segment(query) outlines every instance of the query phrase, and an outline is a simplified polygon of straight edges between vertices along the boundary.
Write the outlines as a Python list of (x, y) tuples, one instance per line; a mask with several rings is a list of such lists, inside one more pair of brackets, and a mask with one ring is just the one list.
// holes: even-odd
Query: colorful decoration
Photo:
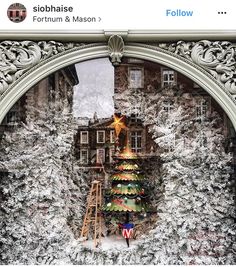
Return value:
[(127, 144), (125, 148), (122, 153), (121, 152), (118, 156), (118, 158), (123, 159), (136, 159), (138, 158), (136, 154), (132, 152), (130, 146), (128, 142), (127, 143)]
[(116, 147), (117, 151), (116, 156), (116, 160), (117, 164), (115, 168), (115, 172), (110, 176), (111, 184), (111, 188), (106, 192), (105, 197), (107, 203), (103, 207), (103, 212), (118, 212), (125, 213), (126, 218), (124, 224), (119, 224), (122, 229), (122, 233), (129, 248), (129, 240), (132, 236), (134, 224), (129, 223), (130, 213), (135, 213), (139, 212), (143, 214), (150, 210), (147, 203), (147, 196), (146, 191), (143, 186), (144, 181), (144, 177), (137, 162), (138, 162), (138, 156), (131, 150), (128, 139), (128, 133), (127, 136), (127, 143), (125, 148), (120, 153), (119, 142), (119, 135), (122, 129), (128, 129), (125, 125), (123, 120), (125, 116), (119, 117), (114, 114), (114, 122), (108, 127), (114, 127), (117, 136), (116, 143)]
[(123, 236), (126, 240), (126, 242), (129, 248), (129, 239), (133, 236), (133, 232), (134, 224), (130, 223), (126, 222), (128, 223), (120, 224), (118, 224), (119, 228), (123, 229), (122, 230), (122, 234)]
[(116, 137), (118, 138), (120, 133), (122, 129), (127, 129), (127, 128), (124, 121), (125, 117), (124, 116), (118, 117), (118, 116), (114, 114), (114, 122), (108, 126), (115, 129)]
[(123, 185), (118, 186), (120, 185), (114, 186), (111, 190), (111, 194), (118, 194), (116, 195), (121, 194), (121, 195), (124, 194), (130, 194), (128, 195), (138, 194), (140, 191), (140, 187), (139, 185), (135, 186), (133, 186), (133, 184), (129, 186), (125, 185), (121, 184)]
[[(107, 206), (106, 204), (103, 209), (103, 210), (107, 212), (142, 212), (148, 210), (148, 206), (146, 202), (147, 195), (145, 193), (145, 189), (143, 188), (144, 176), (141, 172), (139, 167), (137, 163), (137, 155), (131, 151), (131, 150), (128, 144), (125, 149), (117, 156), (118, 165), (115, 169), (119, 169), (119, 166), (124, 166), (119, 172), (117, 171), (110, 176), (111, 184), (112, 182), (111, 189), (107, 192), (106, 197), (108, 201), (111, 205)], [(135, 170), (127, 168), (125, 166), (135, 166)], [(139, 199), (137, 202), (137, 198)]]
[(112, 180), (122, 181), (120, 180), (126, 181), (141, 180), (145, 179), (144, 178), (144, 176), (142, 174), (132, 173), (125, 171), (126, 172), (118, 173), (114, 173), (111, 177)]
[(136, 164), (132, 164), (125, 161), (126, 162), (122, 162), (118, 165), (117, 165), (115, 169), (121, 171), (130, 170), (132, 171), (139, 170), (139, 166)]
[(134, 224), (130, 223), (125, 223), (124, 225), (123, 223), (121, 227), (123, 228), (122, 233), (123, 237), (126, 238), (130, 239), (132, 236), (133, 232)]

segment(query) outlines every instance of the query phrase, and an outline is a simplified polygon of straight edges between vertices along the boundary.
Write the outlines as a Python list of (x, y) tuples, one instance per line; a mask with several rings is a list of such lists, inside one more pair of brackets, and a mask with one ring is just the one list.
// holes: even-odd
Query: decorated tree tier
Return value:
[(131, 171), (136, 171), (140, 170), (139, 166), (138, 165), (131, 162), (126, 161), (122, 161), (121, 163), (116, 166), (115, 170), (122, 171), (126, 171), (124, 170)]
[(104, 211), (109, 212), (119, 211), (122, 212), (144, 212), (148, 211), (148, 206), (146, 202), (147, 195), (143, 186), (144, 180), (144, 176), (141, 172), (137, 162), (138, 159), (136, 154), (131, 151), (131, 150), (128, 144), (125, 149), (116, 157), (117, 163), (115, 167), (115, 172), (110, 176), (111, 184), (111, 188), (106, 194), (106, 202), (103, 208)]

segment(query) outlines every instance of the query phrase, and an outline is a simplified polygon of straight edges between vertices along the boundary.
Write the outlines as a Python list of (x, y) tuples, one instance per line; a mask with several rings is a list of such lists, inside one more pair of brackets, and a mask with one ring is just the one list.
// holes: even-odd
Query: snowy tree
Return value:
[[(83, 206), (87, 192), (86, 177), (86, 173), (79, 173), (73, 170), (73, 138), (74, 134), (73, 123), (73, 119), (71, 115), (58, 113), (54, 110), (46, 109), (46, 114), (40, 114), (33, 120), (32, 114), (28, 114), (26, 124), (22, 124), (15, 132), (6, 132), (1, 144), (0, 162), (1, 168), (6, 170), (10, 173), (6, 178), (1, 181), (0, 187), (3, 200), (1, 204), (1, 209), (0, 213), (1, 221), (1, 232), (0, 241), (2, 245), (1, 258), (1, 262), (5, 264), (30, 264), (43, 263), (47, 264), (54, 263), (65, 256), (70, 244), (76, 243), (80, 229), (84, 210)], [(35, 107), (27, 107), (32, 111)]]
[(134, 90), (126, 90), (121, 93), (117, 94), (115, 94), (114, 98), (116, 114), (117, 113), (125, 114), (128, 118), (132, 115), (136, 115), (135, 116), (140, 119), (144, 119), (144, 113), (146, 102), (145, 94), (141, 91), (132, 89)]
[[(159, 218), (155, 231), (155, 238), (159, 239), (158, 246), (166, 249), (165, 258), (162, 253), (158, 255), (159, 262), (173, 264), (179, 263), (212, 264), (229, 264), (233, 262), (234, 253), (233, 248), (233, 242), (235, 235), (234, 218), (235, 220), (233, 193), (229, 185), (231, 155), (225, 153), (223, 145), (224, 138), (221, 120), (218, 113), (214, 112), (208, 117), (200, 118), (196, 116), (195, 100), (189, 101), (189, 94), (185, 94), (175, 97), (172, 91), (167, 96), (162, 92), (161, 96), (156, 95), (149, 104), (145, 123), (151, 125), (150, 130), (160, 149), (162, 162), (161, 173), (164, 189), (163, 197), (158, 207), (158, 214)], [(172, 110), (162, 109), (165, 98), (173, 101)], [(156, 117), (150, 115), (150, 108), (154, 114), (158, 110)], [(153, 106), (153, 99), (157, 100)]]

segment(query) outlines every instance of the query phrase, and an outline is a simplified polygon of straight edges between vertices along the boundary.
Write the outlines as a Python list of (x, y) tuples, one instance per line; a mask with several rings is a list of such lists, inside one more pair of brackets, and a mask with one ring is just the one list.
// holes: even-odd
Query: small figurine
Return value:
[(119, 224), (119, 227), (122, 228), (122, 234), (123, 236), (126, 240), (127, 245), (129, 248), (129, 239), (132, 237), (133, 233), (134, 224), (130, 223), (126, 223), (122, 224)]

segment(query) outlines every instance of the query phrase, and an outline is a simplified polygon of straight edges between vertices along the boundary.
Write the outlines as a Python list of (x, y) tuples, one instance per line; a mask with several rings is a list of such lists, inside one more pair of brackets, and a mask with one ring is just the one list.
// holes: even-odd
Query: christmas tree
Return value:
[[(130, 213), (141, 213), (145, 214), (149, 209), (147, 202), (147, 198), (148, 196), (144, 187), (145, 178), (139, 166), (138, 161), (138, 156), (134, 153), (132, 151), (129, 144), (128, 137), (127, 139), (126, 146), (119, 153), (119, 147), (117, 147), (118, 151), (115, 157), (116, 166), (113, 173), (110, 177), (111, 184), (111, 188), (107, 192), (105, 196), (106, 202), (102, 210), (108, 213), (114, 213), (118, 212), (122, 213), (126, 215), (125, 220), (125, 224), (123, 224), (123, 235), (126, 239), (128, 246), (129, 246), (128, 240), (131, 236), (131, 234), (126, 235), (126, 232), (124, 234), (124, 227), (127, 232), (128, 231), (126, 227), (134, 227), (129, 223), (130, 217)], [(123, 121), (125, 117), (120, 117), (114, 116), (114, 122), (110, 125), (115, 128), (116, 136), (117, 140), (116, 141), (117, 146), (119, 146), (119, 135), (122, 130), (128, 130)]]
[(110, 176), (111, 182), (111, 188), (106, 196), (108, 201), (104, 207), (104, 211), (113, 212), (121, 211), (122, 212), (144, 212), (148, 211), (148, 206), (146, 201), (147, 195), (143, 186), (144, 176), (141, 171), (137, 163), (138, 158), (136, 154), (132, 152), (128, 144), (123, 151), (117, 155), (117, 164), (115, 168), (115, 172)]

